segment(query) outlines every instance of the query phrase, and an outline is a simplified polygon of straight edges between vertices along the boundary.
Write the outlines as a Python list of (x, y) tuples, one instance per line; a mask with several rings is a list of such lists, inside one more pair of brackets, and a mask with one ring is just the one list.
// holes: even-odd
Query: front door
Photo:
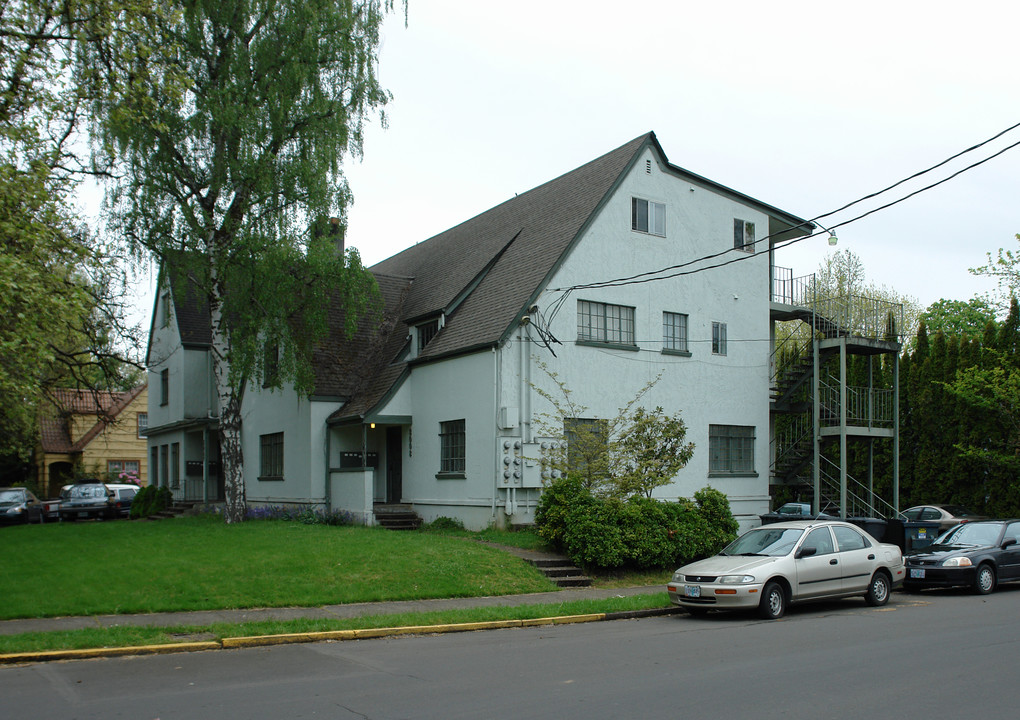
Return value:
[(402, 499), (402, 428), (398, 426), (386, 428), (386, 503), (399, 503)]

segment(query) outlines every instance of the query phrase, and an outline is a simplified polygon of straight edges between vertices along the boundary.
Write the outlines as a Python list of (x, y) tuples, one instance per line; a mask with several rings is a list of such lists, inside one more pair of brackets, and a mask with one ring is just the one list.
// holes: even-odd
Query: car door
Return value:
[(813, 529), (807, 535), (797, 550), (802, 551), (806, 548), (814, 548), (814, 554), (795, 559), (796, 583), (793, 600), (799, 600), (837, 595), (841, 593), (841, 569), (830, 530), (827, 526)]
[(1003, 541), (1010, 538), (1016, 539), (1017, 543), (1006, 548), (1001, 552), (999, 560), (999, 576), (1001, 580), (1020, 579), (1020, 522), (1012, 522), (1007, 526), (1003, 536)]
[(848, 594), (866, 591), (868, 584), (876, 566), (876, 550), (872, 545), (870, 541), (854, 528), (845, 526), (833, 526), (833, 530), (836, 540), (841, 572), (841, 586), (843, 591)]

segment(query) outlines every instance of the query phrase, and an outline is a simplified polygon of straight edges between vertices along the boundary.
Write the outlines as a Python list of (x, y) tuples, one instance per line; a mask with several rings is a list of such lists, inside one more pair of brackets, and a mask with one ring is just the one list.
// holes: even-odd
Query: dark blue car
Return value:
[(958, 525), (940, 536), (932, 544), (905, 555), (906, 575), (903, 588), (909, 591), (938, 587), (971, 587), (977, 594), (989, 594), (999, 583), (1020, 580), (1020, 519), (1004, 520), (985, 520)]

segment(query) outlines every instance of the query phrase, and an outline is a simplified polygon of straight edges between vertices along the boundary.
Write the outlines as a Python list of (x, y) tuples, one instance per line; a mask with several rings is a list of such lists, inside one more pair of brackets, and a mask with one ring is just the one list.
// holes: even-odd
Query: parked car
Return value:
[(130, 484), (125, 484), (107, 483), (106, 486), (114, 493), (113, 512), (115, 517), (128, 517), (133, 499), (140, 488), (136, 485)]
[(33, 493), (22, 487), (15, 488), (0, 488), (0, 522), (10, 524), (36, 522), (41, 523), (45, 520), (42, 503)]
[(61, 521), (71, 521), (94, 518), (101, 519), (113, 517), (115, 513), (113, 492), (104, 483), (97, 481), (78, 482), (71, 486), (67, 498), (62, 501), (59, 509)]
[(945, 531), (962, 523), (989, 519), (984, 516), (976, 515), (963, 506), (944, 504), (935, 504), (911, 507), (901, 513), (903, 520), (911, 522), (939, 522), (939, 532)]
[(793, 502), (787, 502), (775, 511), (776, 514), (781, 516), (785, 519), (835, 519), (834, 516), (822, 512), (816, 515), (812, 511), (811, 503)]
[(887, 604), (891, 591), (902, 584), (904, 577), (903, 557), (898, 546), (879, 542), (859, 528), (844, 521), (817, 521), (786, 521), (762, 526), (746, 532), (716, 555), (684, 566), (676, 571), (667, 587), (671, 602), (696, 615), (712, 609), (734, 610), (755, 608), (763, 619), (781, 618), (790, 603), (861, 595), (870, 606)]
[(979, 594), (990, 594), (999, 583), (1020, 580), (1020, 519), (1005, 520), (983, 520), (958, 525), (936, 539), (933, 544), (907, 554), (905, 558), (907, 573), (903, 587), (910, 591), (935, 587), (970, 586)]

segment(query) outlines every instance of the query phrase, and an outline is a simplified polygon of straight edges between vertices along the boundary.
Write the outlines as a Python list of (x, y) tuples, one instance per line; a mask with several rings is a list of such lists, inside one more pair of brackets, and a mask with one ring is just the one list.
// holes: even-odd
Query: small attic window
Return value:
[(168, 327), (170, 323), (170, 317), (171, 313), (170, 308), (170, 292), (165, 292), (161, 294), (160, 307), (160, 323), (161, 327)]
[(437, 318), (428, 322), (420, 324), (416, 326), (417, 334), (417, 348), (419, 355), (430, 341), (435, 337), (439, 330), (439, 319)]

